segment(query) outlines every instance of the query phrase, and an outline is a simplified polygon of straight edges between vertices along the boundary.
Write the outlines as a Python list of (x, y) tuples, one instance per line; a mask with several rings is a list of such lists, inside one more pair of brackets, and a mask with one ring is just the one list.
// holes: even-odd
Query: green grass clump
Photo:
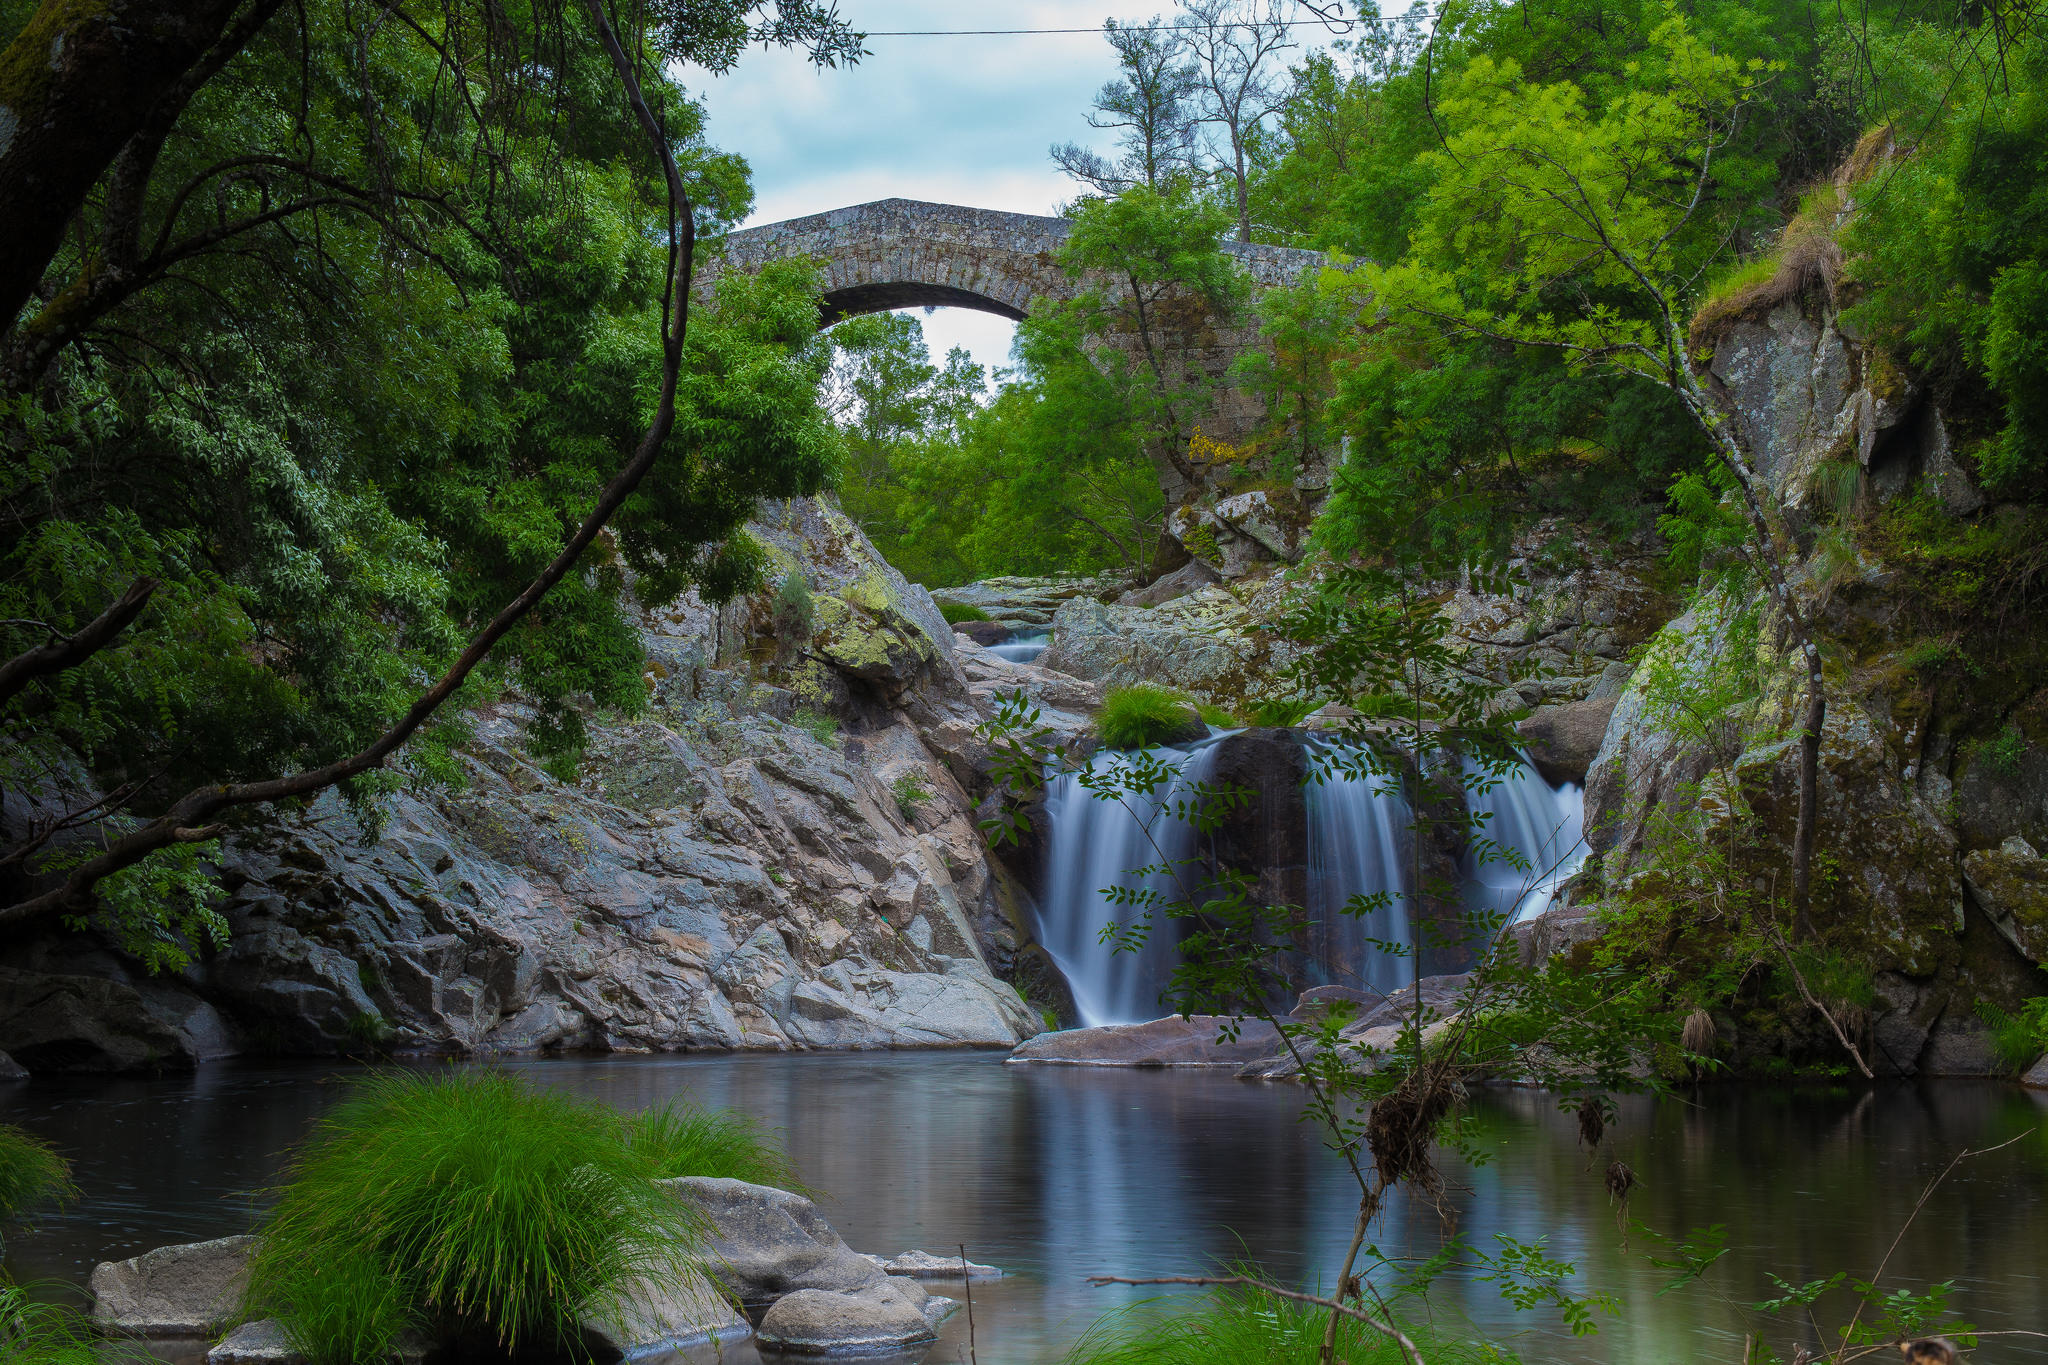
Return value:
[(791, 716), (789, 724), (808, 733), (819, 744), (833, 748), (838, 748), (840, 726), (837, 718), (811, 709), (799, 709)]
[(139, 1341), (109, 1340), (101, 1335), (84, 1313), (69, 1305), (32, 1298), (21, 1286), (0, 1281), (0, 1357), (10, 1365), (113, 1365), (117, 1362), (156, 1362)]
[(1096, 718), (1098, 733), (1106, 746), (1117, 749), (1138, 749), (1200, 737), (1206, 731), (1201, 717), (1187, 700), (1163, 688), (1145, 684), (1110, 689)]
[(47, 1143), (18, 1127), (0, 1124), (0, 1217), (11, 1217), (36, 1204), (70, 1197), (76, 1191), (70, 1181), (68, 1164)]
[[(1099, 1320), (1070, 1351), (1064, 1365), (1310, 1365), (1316, 1365), (1327, 1321), (1322, 1310), (1257, 1292), (1221, 1291), (1206, 1298), (1196, 1309), (1159, 1320), (1159, 1302), (1134, 1305)], [(1335, 1357), (1352, 1365), (1405, 1365), (1407, 1358), (1396, 1343), (1353, 1319), (1339, 1320)], [(1514, 1358), (1492, 1345), (1449, 1340), (1403, 1325), (1433, 1365), (1510, 1365)]]
[(636, 1150), (651, 1159), (661, 1179), (694, 1176), (728, 1178), (803, 1192), (793, 1166), (777, 1138), (749, 1116), (731, 1110), (704, 1108), (686, 1102), (672, 1101), (639, 1113), (628, 1120), (629, 1139)]
[(940, 601), (938, 605), (941, 616), (948, 624), (955, 624), (988, 621), (993, 619), (987, 612), (969, 605)]
[(248, 1315), (279, 1317), (295, 1347), (317, 1365), (357, 1365), (386, 1359), (407, 1329), (496, 1351), (567, 1347), (578, 1340), (580, 1313), (605, 1308), (635, 1276), (683, 1274), (702, 1235), (691, 1208), (656, 1181), (664, 1173), (654, 1144), (635, 1144), (627, 1121), (613, 1110), (529, 1085), (499, 1071), (458, 1071), (438, 1075), (384, 1074), (362, 1083), (318, 1125), (297, 1154), (262, 1233), (245, 1305)]
[(1290, 728), (1298, 726), (1311, 714), (1319, 709), (1320, 703), (1313, 699), (1291, 698), (1267, 698), (1256, 703), (1252, 712), (1253, 721), (1257, 726)]

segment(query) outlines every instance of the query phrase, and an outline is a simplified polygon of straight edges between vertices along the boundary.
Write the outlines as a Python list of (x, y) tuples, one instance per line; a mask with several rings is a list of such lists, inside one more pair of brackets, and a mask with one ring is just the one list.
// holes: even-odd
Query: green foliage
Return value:
[(941, 616), (948, 624), (957, 624), (992, 620), (991, 616), (982, 609), (969, 605), (945, 601), (940, 601), (938, 605)]
[(774, 621), (778, 635), (800, 640), (808, 638), (813, 628), (815, 617), (815, 603), (806, 577), (799, 571), (791, 571), (783, 579), (777, 591), (774, 609)]
[(1183, 697), (1167, 689), (1146, 683), (1108, 689), (1096, 720), (1097, 733), (1105, 746), (1115, 749), (1144, 749), (1189, 738), (1191, 734), (1199, 734), (1204, 722), (1194, 707)]
[(77, 1193), (70, 1180), (68, 1164), (50, 1145), (19, 1127), (0, 1124), (0, 1218), (13, 1218), (39, 1204), (71, 1197)]
[[(1213, 1292), (1196, 1307), (1157, 1321), (1158, 1303), (1145, 1303), (1113, 1313), (1091, 1326), (1064, 1359), (1070, 1365), (1318, 1365), (1326, 1321), (1325, 1311), (1254, 1290), (1227, 1289)], [(1511, 1365), (1516, 1358), (1499, 1348), (1454, 1332), (1432, 1331), (1419, 1326), (1408, 1328), (1429, 1361), (1454, 1365)], [(1338, 1359), (1357, 1365), (1404, 1365), (1408, 1358), (1397, 1342), (1361, 1323), (1342, 1318), (1337, 1329)]]
[(84, 1312), (67, 1304), (44, 1301), (30, 1296), (23, 1287), (0, 1281), (0, 1357), (13, 1365), (142, 1365), (154, 1359), (141, 1342), (106, 1339)]
[(1323, 704), (1312, 698), (1268, 697), (1255, 702), (1251, 712), (1252, 723), (1259, 726), (1296, 727)]
[(913, 820), (918, 812), (935, 794), (925, 773), (917, 769), (910, 769), (899, 775), (892, 783), (890, 788), (899, 812), (905, 820)]
[(385, 1358), (401, 1332), (418, 1326), (502, 1349), (561, 1347), (577, 1341), (579, 1313), (606, 1304), (634, 1275), (680, 1273), (700, 1234), (688, 1207), (655, 1181), (663, 1172), (661, 1143), (637, 1144), (627, 1122), (611, 1111), (483, 1069), (429, 1075), (390, 1073), (367, 1079), (323, 1118), (292, 1160), (252, 1263), (246, 1311), (282, 1319), (295, 1347), (318, 1365), (339, 1365)]
[(2048, 997), (2035, 997), (2022, 1002), (2017, 1011), (2009, 1013), (1990, 1001), (1979, 1001), (1976, 1013), (1991, 1027), (1994, 1050), (2001, 1064), (2014, 1075), (2023, 1072), (2048, 1050)]
[(728, 1178), (802, 1192), (793, 1166), (777, 1138), (751, 1117), (733, 1110), (702, 1107), (680, 1099), (635, 1113), (627, 1122), (628, 1139), (636, 1151), (652, 1162), (657, 1178), (702, 1177)]
[(834, 748), (839, 746), (840, 721), (830, 715), (810, 709), (798, 709), (790, 718), (790, 724), (810, 735), (819, 744)]

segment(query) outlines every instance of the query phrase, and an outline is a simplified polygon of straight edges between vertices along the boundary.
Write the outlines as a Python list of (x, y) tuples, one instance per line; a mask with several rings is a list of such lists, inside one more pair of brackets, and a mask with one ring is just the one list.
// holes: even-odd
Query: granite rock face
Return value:
[[(89, 935), (54, 934), (22, 946), (0, 972), (0, 1045), (33, 1070), (176, 1067), (243, 1050), (320, 1054), (366, 1047), (457, 1054), (553, 1049), (850, 1048), (952, 1045), (1008, 1047), (1041, 1025), (1013, 988), (994, 976), (979, 933), (998, 919), (988, 863), (963, 781), (975, 781), (977, 702), (955, 656), (956, 638), (924, 589), (906, 583), (827, 501), (766, 504), (753, 530), (773, 561), (766, 590), (715, 611), (691, 598), (641, 617), (649, 705), (639, 718), (591, 717), (591, 741), (572, 780), (545, 770), (524, 751), (521, 703), (502, 699), (473, 714), (459, 784), (406, 786), (379, 801), (372, 829), (333, 795), (235, 832), (222, 868), (230, 941), (180, 974), (152, 978)], [(775, 621), (775, 589), (790, 573), (805, 577), (814, 607), (799, 651)], [(9, 824), (37, 815), (10, 792)]]
[[(1040, 1063), (1095, 1066), (1163, 1067), (1238, 1067), (1278, 1049), (1281, 1039), (1270, 1023), (1256, 1019), (1229, 1021), (1217, 1016), (1172, 1017), (1142, 1023), (1099, 1026), (1040, 1034), (1019, 1045), (1007, 1060), (1013, 1064)], [(1235, 1040), (1220, 1038), (1221, 1029), (1230, 1022), (1240, 1029)]]

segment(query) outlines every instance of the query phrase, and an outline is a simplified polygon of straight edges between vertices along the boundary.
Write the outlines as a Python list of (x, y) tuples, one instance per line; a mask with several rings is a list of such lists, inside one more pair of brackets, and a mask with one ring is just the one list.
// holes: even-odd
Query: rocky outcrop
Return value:
[(1205, 702), (1233, 708), (1246, 706), (1274, 691), (1294, 652), (1262, 627), (1264, 617), (1283, 595), (1277, 582), (1263, 582), (1207, 586), (1152, 607), (1114, 604), (1076, 596), (1061, 606), (1052, 620), (1053, 644), (1041, 661), (1043, 667), (1115, 687), (1144, 682), (1165, 685)]
[[(590, 742), (572, 775), (543, 768), (523, 747), (524, 707), (513, 697), (474, 712), (454, 784), (408, 784), (358, 810), (331, 795), (235, 831), (222, 870), (229, 941), (180, 974), (153, 977), (89, 935), (51, 935), (15, 951), (0, 975), (0, 1044), (35, 1069), (118, 1069), (187, 1065), (239, 1050), (308, 1053), (382, 1049), (455, 1053), (604, 1049), (1009, 1046), (1041, 1025), (1014, 988), (995, 977), (982, 933), (1002, 918), (965, 783), (977, 782), (979, 710), (955, 655), (955, 638), (926, 591), (905, 582), (829, 502), (771, 503), (753, 528), (772, 559), (768, 590), (714, 612), (691, 597), (642, 618), (649, 705), (640, 717), (590, 716)], [(776, 589), (792, 573), (806, 580), (811, 615), (798, 631), (776, 619)], [(9, 793), (11, 825), (35, 818), (16, 793)]]
[[(1044, 1033), (1017, 1046), (1007, 1062), (1122, 1067), (1238, 1067), (1269, 1054), (1280, 1046), (1280, 1038), (1271, 1025), (1262, 1020), (1199, 1015), (1187, 1018), (1172, 1016), (1144, 1023), (1100, 1026)], [(1236, 1029), (1236, 1037), (1225, 1036), (1228, 1028)]]
[(692, 1269), (675, 1278), (637, 1276), (606, 1302), (586, 1311), (581, 1324), (585, 1343), (597, 1354), (630, 1361), (668, 1353), (708, 1342), (724, 1347), (746, 1340), (754, 1329), (706, 1274)]

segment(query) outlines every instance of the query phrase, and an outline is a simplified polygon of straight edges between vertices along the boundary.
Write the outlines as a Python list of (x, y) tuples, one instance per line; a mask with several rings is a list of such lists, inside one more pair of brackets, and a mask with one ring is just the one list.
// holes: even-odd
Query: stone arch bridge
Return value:
[[(1037, 300), (1065, 300), (1089, 283), (1068, 278), (1054, 259), (1072, 225), (1065, 219), (899, 199), (889, 199), (737, 231), (726, 237), (724, 260), (713, 260), (700, 276), (706, 290), (725, 269), (753, 271), (774, 260), (803, 255), (825, 262), (824, 326), (855, 315), (908, 307), (958, 306), (1022, 320)], [(1223, 246), (1262, 287), (1297, 283), (1304, 270), (1323, 261), (1320, 252), (1230, 241)]]

